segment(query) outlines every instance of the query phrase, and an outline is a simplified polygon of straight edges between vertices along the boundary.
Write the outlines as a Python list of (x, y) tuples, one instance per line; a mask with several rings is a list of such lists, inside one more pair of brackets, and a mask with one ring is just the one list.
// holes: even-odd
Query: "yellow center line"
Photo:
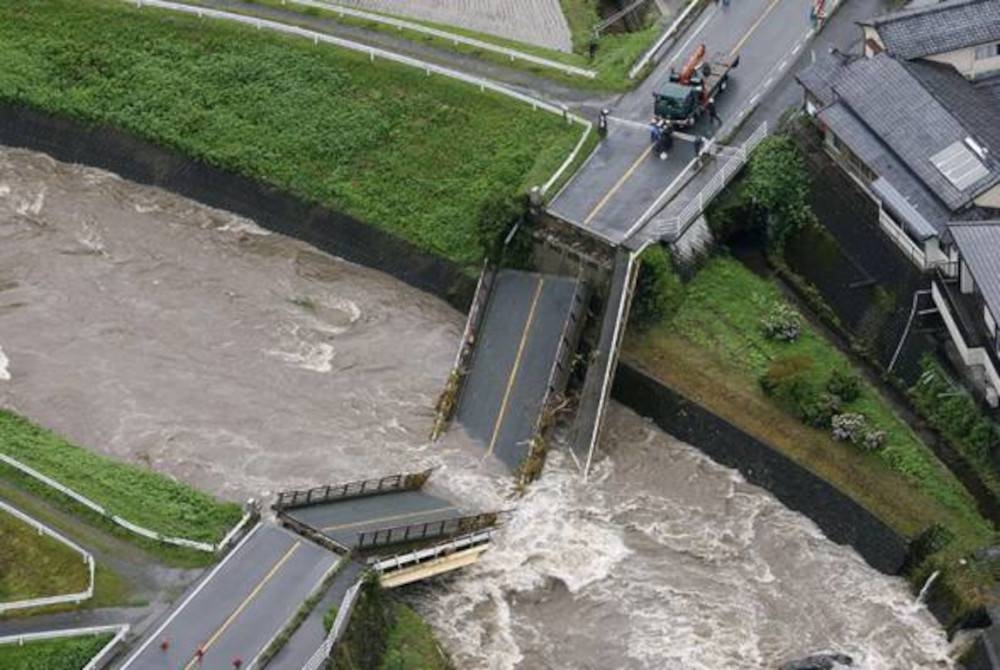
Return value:
[(590, 212), (584, 221), (584, 225), (588, 225), (591, 221), (603, 208), (607, 203), (630, 177), (642, 162), (649, 156), (653, 149), (652, 145), (645, 149), (639, 157), (622, 176), (618, 181), (605, 195)]
[(545, 280), (540, 277), (522, 334), (514, 363), (511, 370), (495, 425), (486, 455), (492, 454), (506, 413), (511, 392), (520, 367), (523, 354), (529, 333), (534, 320), (537, 306)]
[(734, 57), (740, 49), (774, 8), (779, 4), (781, 0), (773, 0), (764, 12), (741, 38), (729, 54), (729, 58)]
[(447, 506), (402, 514), (373, 519), (330, 526), (322, 528), (323, 531), (331, 531), (372, 524), (380, 523), (388, 521), (395, 521), (407, 518), (446, 511), (456, 509), (452, 504)]
[[(274, 565), (270, 570), (210, 638), (200, 647), (204, 653), (215, 643), (249, 604), (259, 593), (297, 549), (301, 545), (301, 541), (297, 541), (288, 550)], [(198, 660), (196, 656), (185, 666), (184, 670), (190, 670), (198, 664)]]

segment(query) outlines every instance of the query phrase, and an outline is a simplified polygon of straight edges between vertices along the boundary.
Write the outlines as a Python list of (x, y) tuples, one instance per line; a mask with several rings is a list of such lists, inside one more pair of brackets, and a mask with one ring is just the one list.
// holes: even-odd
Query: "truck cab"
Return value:
[(654, 92), (654, 112), (655, 116), (677, 125), (683, 125), (689, 119), (697, 115), (697, 108), (700, 103), (701, 93), (701, 86), (693, 86), (667, 81), (658, 92)]

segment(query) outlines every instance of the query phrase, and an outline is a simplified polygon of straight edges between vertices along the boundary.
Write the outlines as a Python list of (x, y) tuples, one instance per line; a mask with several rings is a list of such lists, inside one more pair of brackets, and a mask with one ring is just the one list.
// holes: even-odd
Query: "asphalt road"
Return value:
[(466, 515), (465, 511), (448, 500), (431, 495), (420, 490), (390, 492), (378, 495), (347, 499), (290, 510), (287, 515), (320, 531), (337, 542), (348, 547), (357, 546), (359, 533), (455, 518)]
[(717, 96), (716, 108), (723, 125), (714, 125), (704, 116), (691, 132), (707, 137), (728, 134), (751, 106), (767, 99), (764, 91), (774, 85), (800, 53), (811, 29), (808, 0), (732, 0), (730, 6), (710, 5), (696, 20), (656, 69), (638, 88), (622, 97), (612, 109), (612, 116), (623, 120), (612, 124), (607, 138), (549, 208), (553, 213), (615, 243), (620, 243), (638, 231), (636, 224), (660, 195), (672, 185), (680, 187), (678, 180), (694, 156), (693, 145), (682, 140), (676, 141), (667, 159), (662, 160), (651, 152), (648, 130), (643, 127), (652, 117), (652, 94), (668, 79), (671, 67), (679, 68), (700, 42), (706, 45), (708, 57), (718, 54), (740, 54), (740, 66), (731, 74), (728, 89)]
[(513, 471), (527, 453), (527, 443), (533, 435), (542, 407), (563, 331), (571, 312), (577, 281), (567, 278), (504, 270), (497, 278), (472, 360), (470, 372), (463, 386), (456, 417), (471, 436), (484, 442), (488, 455), (495, 455)]
[[(232, 659), (241, 658), (245, 668), (284, 626), (337, 561), (337, 556), (283, 529), (262, 524), (231, 554), (221, 562), (121, 666), (123, 670), (199, 670), (232, 668)], [(206, 652), (200, 666), (195, 657), (199, 647)], [(166, 651), (160, 647), (164, 639), (169, 643)]]

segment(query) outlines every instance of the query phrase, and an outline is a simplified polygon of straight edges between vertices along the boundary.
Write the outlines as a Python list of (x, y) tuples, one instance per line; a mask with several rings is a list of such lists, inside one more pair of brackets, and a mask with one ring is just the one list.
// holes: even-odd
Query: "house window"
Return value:
[(984, 60), (1000, 56), (1000, 43), (994, 43), (979, 46), (975, 48), (975, 60)]

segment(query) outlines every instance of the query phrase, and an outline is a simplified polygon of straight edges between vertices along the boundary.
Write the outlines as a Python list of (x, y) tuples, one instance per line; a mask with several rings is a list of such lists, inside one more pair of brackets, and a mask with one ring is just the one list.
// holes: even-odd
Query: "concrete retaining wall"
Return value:
[(208, 205), (233, 212), (253, 220), (264, 228), (299, 239), (340, 258), (382, 271), (415, 287), (441, 297), (460, 310), (467, 308), (475, 287), (475, 280), (447, 261), (423, 251), (402, 239), (352, 217), (300, 199), (277, 189), (193, 159), (109, 126), (91, 125), (16, 105), (0, 103), (0, 144), (43, 152), (61, 161), (85, 164), (114, 172), (131, 181), (160, 187)]
[(738, 469), (749, 482), (767, 489), (786, 506), (807, 516), (814, 521), (831, 541), (852, 546), (873, 567), (887, 574), (899, 574), (907, 554), (908, 542), (861, 506), (831, 485), (782, 454), (628, 364), (622, 363), (618, 367), (613, 390), (613, 397), (642, 415), (651, 418), (659, 427), (674, 436), (697, 447), (718, 463)]

